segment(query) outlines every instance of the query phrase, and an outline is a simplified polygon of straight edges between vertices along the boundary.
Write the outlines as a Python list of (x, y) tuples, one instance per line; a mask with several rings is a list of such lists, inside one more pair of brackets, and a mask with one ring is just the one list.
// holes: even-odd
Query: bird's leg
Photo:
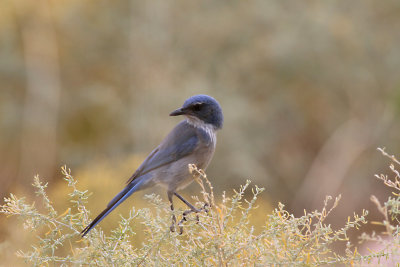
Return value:
[[(186, 216), (194, 212), (194, 213), (198, 213), (202, 211), (204, 211), (208, 212), (208, 211), (205, 207), (209, 205), (205, 204), (203, 208), (199, 209), (198, 209), (186, 200), (180, 195), (178, 193), (174, 192), (173, 194), (176, 196), (190, 208), (191, 209), (183, 212), (183, 217), (178, 224), (180, 227), (180, 234), (184, 233), (183, 232), (183, 228), (182, 225), (185, 220), (186, 222)], [(199, 221), (199, 217), (197, 214), (196, 219), (198, 223)]]
[(197, 213), (201, 211), (201, 209), (198, 209), (195, 207), (181, 196), (178, 193), (174, 192), (173, 194), (176, 196), (183, 202), (191, 209), (191, 212), (195, 212)]
[(175, 195), (191, 209), (189, 213), (186, 214), (189, 214), (193, 212), (198, 213), (202, 211), (206, 211), (204, 212), (208, 213), (210, 206), (211, 208), (210, 204), (206, 203), (204, 204), (202, 208), (198, 209), (195, 207), (190, 203), (186, 200), (180, 195), (178, 193), (174, 192)]
[[(198, 209), (195, 207), (190, 203), (186, 200), (180, 195), (178, 193), (174, 192), (175, 195), (191, 209), (189, 210), (188, 210), (183, 213), (183, 219), (181, 219), (186, 221), (186, 215), (187, 215), (194, 212), (197, 213), (202, 211), (202, 209)], [(196, 216), (198, 222), (199, 220), (198, 215), (197, 217)]]
[(168, 192), (168, 199), (171, 205), (170, 208), (171, 206), (172, 216), (172, 223), (170, 227), (170, 231), (173, 232), (175, 232), (175, 228), (176, 220), (175, 214), (172, 212), (174, 212), (173, 199), (172, 201), (173, 193), (174, 192)]

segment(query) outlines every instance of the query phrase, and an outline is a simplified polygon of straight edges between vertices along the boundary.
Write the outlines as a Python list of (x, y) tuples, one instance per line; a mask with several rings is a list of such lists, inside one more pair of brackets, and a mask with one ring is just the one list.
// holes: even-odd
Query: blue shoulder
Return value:
[(136, 178), (149, 172), (155, 169), (170, 163), (178, 160), (192, 153), (196, 148), (199, 142), (199, 138), (195, 128), (189, 124), (185, 121), (182, 121), (175, 127), (161, 143), (157, 148), (153, 150), (150, 154), (139, 167), (129, 180), (128, 183), (132, 181)]

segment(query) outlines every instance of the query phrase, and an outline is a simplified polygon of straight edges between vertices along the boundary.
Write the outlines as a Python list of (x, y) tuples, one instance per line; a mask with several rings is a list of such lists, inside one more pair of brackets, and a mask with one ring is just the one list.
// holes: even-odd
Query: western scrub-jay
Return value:
[[(132, 194), (137, 191), (151, 187), (155, 185), (160, 185), (166, 188), (169, 202), (171, 203), (171, 209), (174, 210), (172, 198), (174, 194), (177, 197), (182, 201), (190, 208), (190, 212), (198, 212), (201, 210), (196, 208), (176, 192), (182, 189), (191, 183), (194, 179), (188, 168), (188, 164), (194, 164), (199, 168), (206, 169), (211, 160), (215, 150), (216, 142), (216, 131), (222, 128), (223, 122), (223, 117), (222, 110), (218, 102), (212, 97), (205, 95), (197, 95), (187, 99), (181, 107), (169, 114), (171, 116), (184, 115), (186, 118), (177, 125), (166, 137), (157, 148), (154, 149), (134, 173), (128, 181), (126, 187), (111, 200), (107, 206), (81, 233), (83, 237), (112, 211)], [(175, 216), (173, 216), (173, 225), (170, 227), (172, 232), (174, 228)]]

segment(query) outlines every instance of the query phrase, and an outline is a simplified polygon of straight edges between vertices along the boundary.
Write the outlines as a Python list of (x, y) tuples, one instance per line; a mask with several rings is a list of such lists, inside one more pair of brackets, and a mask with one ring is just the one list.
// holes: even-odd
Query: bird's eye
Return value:
[(202, 107), (202, 103), (197, 103), (193, 105), (193, 110), (196, 111), (200, 111)]

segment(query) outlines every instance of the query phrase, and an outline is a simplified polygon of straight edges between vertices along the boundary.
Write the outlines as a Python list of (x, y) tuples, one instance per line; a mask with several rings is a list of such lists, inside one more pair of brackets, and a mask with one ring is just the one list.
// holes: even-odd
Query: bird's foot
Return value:
[(187, 221), (186, 216), (192, 213), (196, 213), (196, 223), (198, 224), (200, 220), (199, 221), (199, 217), (198, 213), (205, 211), (208, 215), (210, 205), (207, 203), (205, 203), (203, 207), (199, 209), (196, 208), (184, 211), (183, 214), (182, 218), (179, 222), (178, 224), (180, 231), (179, 233), (180, 235), (183, 234), (183, 222)]

